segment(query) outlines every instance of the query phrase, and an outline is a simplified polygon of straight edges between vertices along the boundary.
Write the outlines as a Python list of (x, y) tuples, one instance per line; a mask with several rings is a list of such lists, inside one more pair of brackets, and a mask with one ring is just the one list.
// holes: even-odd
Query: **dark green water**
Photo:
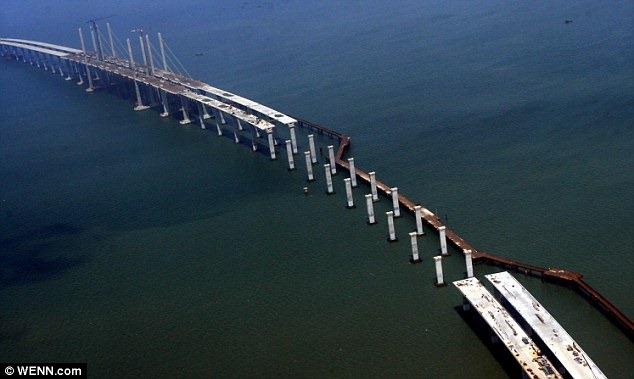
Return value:
[[(418, 240), (424, 263), (413, 266), (408, 263), (411, 216), (395, 220), (399, 243), (385, 243), (387, 199), (375, 204), (379, 225), (365, 225), (364, 185), (353, 192), (358, 209), (345, 210), (344, 174), (335, 176), (336, 195), (327, 197), (321, 168), (306, 197), (303, 157), (297, 157), (298, 171), (287, 172), (283, 148), (277, 161), (193, 125), (185, 127), (152, 111), (134, 112), (130, 103), (106, 93), (87, 94), (72, 82), (17, 61), (2, 61), (0, 67), (0, 361), (87, 361), (91, 377), (505, 377), (509, 374), (454, 309), (462, 301), (454, 287), (435, 289), (432, 259), (439, 247), (435, 233)], [(478, 248), (538, 265), (582, 272), (586, 281), (632, 318), (632, 231), (634, 227), (634, 68), (633, 8), (630, 2), (509, 4), (502, 2), (253, 2), (235, 4), (157, 1), (150, 10), (138, 3), (63, 3), (57, 7), (10, 1), (0, 10), (0, 35), (79, 47), (75, 29), (91, 18), (107, 15), (121, 40), (133, 26), (161, 33), (195, 78), (350, 135), (356, 164), (441, 216), (454, 229)], [(520, 277), (609, 377), (632, 378), (634, 345), (592, 306), (569, 289)], [(443, 263), (447, 282), (463, 278), (462, 256), (454, 254)], [(498, 269), (476, 265), (477, 277)], [(306, 131), (299, 131), (300, 149), (306, 151)], [(319, 137), (317, 143), (323, 149), (334, 141)]]

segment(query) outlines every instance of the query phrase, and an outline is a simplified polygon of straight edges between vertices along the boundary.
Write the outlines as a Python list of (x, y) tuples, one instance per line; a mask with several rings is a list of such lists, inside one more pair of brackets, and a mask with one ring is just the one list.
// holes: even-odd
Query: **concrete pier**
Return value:
[(344, 180), (346, 192), (347, 204), (346, 208), (350, 209), (355, 207), (353, 199), (352, 191), (351, 180), (350, 178), (345, 178)]
[(295, 169), (293, 154), (292, 149), (292, 145), (291, 140), (287, 140), (285, 141), (287, 154), (288, 162), (288, 170), (290, 171)]
[(415, 215), (416, 227), (416, 231), (419, 236), (425, 234), (423, 228), (421, 213), (421, 209), (422, 209), (421, 205), (416, 205), (415, 207), (414, 205)]
[(268, 129), (267, 131), (268, 145), (269, 143), (270, 158), (271, 160), (275, 160), (276, 159), (276, 155), (274, 143), (273, 133), (272, 129)]
[(446, 283), (444, 282), (442, 264), (442, 256), (434, 256), (433, 258), (435, 262), (435, 266), (436, 274), (437, 279), (435, 285), (438, 287), (442, 286), (446, 286)]
[(352, 188), (357, 187), (357, 182), (356, 171), (354, 163), (354, 158), (348, 158), (348, 161), (350, 176)]
[(311, 163), (313, 164), (317, 164), (316, 148), (315, 147), (314, 136), (313, 134), (309, 134), (308, 136), (310, 155), (311, 153)]
[(181, 103), (181, 109), (183, 117), (183, 120), (179, 121), (181, 122), (179, 123), (183, 125), (191, 123), (191, 121), (188, 115), (187, 111), (186, 104), (182, 97), (180, 97)]
[(440, 245), (441, 251), (441, 255), (443, 256), (447, 256), (448, 254), (447, 249), (446, 232), (446, 228), (445, 226), (441, 226), (438, 228), (439, 234)]
[(373, 206), (372, 194), (366, 194), (365, 197), (368, 216), (367, 223), (371, 225), (372, 225), (376, 223)]
[(397, 241), (397, 238), (395, 233), (394, 218), (394, 212), (392, 211), (387, 211), (386, 213), (388, 225), (388, 240), (389, 242), (393, 242)]
[(377, 201), (379, 200), (378, 196), (376, 180), (376, 173), (374, 172), (369, 172), (368, 175), (369, 175), (371, 191), (373, 201)]
[(298, 153), (297, 138), (296, 140), (295, 126), (293, 125), (289, 125), (289, 131), (291, 142), (293, 155)]
[(469, 278), (474, 277), (473, 272), (472, 255), (472, 251), (467, 249), (464, 253), (466, 268), (466, 277)]
[(332, 145), (328, 145), (328, 153), (330, 166), (332, 175), (336, 175), (337, 171), (336, 170), (336, 164), (334, 152), (334, 146)]
[(394, 215), (396, 217), (400, 217), (400, 207), (398, 197), (398, 188), (396, 187), (392, 187), (391, 190), (392, 203), (393, 207)]
[(416, 263), (420, 263), (421, 261), (419, 255), (417, 239), (418, 237), (416, 232), (411, 232), (409, 233), (411, 244), (411, 248), (412, 254), (410, 260), (410, 262), (414, 264)]
[(304, 152), (306, 165), (307, 171), (307, 180), (310, 182), (314, 181), (313, 171), (311, 159), (311, 154), (309, 151), (305, 151), (307, 152)]
[(329, 195), (334, 194), (333, 184), (332, 180), (330, 164), (324, 164), (325, 175), (326, 179), (327, 189), (327, 194)]

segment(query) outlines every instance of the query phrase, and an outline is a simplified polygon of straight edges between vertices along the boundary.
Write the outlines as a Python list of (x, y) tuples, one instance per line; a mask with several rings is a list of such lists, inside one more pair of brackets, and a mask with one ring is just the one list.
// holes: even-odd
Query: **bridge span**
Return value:
[(77, 80), (78, 86), (87, 83), (86, 91), (91, 92), (100, 87), (114, 87), (131, 82), (134, 87), (136, 100), (134, 109), (140, 111), (155, 106), (163, 107), (162, 117), (172, 114), (179, 115), (181, 124), (189, 124), (196, 118), (202, 128), (207, 128), (204, 120), (214, 117), (218, 134), (223, 134), (220, 125), (227, 124), (227, 119), (232, 119), (235, 125), (234, 140), (239, 143), (239, 133), (249, 129), (252, 135), (251, 142), (253, 150), (258, 150), (258, 140), (265, 135), (271, 159), (276, 159), (275, 147), (280, 143), (279, 126), (288, 130), (293, 153), (297, 155), (297, 145), (295, 131), (297, 120), (287, 115), (256, 102), (171, 71), (167, 67), (162, 39), (159, 34), (160, 49), (162, 53), (163, 68), (155, 67), (153, 60), (148, 36), (146, 36), (148, 51), (142, 45), (143, 64), (135, 63), (129, 39), (128, 42), (129, 60), (117, 57), (114, 49), (111, 55), (86, 50), (80, 30), (82, 50), (38, 41), (0, 37), (1, 55), (25, 61), (66, 77), (66, 80)]

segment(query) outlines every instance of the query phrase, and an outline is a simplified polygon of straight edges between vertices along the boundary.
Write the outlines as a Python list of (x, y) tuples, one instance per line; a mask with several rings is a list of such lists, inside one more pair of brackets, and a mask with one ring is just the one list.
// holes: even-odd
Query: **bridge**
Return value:
[[(184, 125), (197, 121), (204, 130), (212, 117), (219, 135), (230, 128), (236, 143), (241, 142), (240, 138), (245, 134), (251, 134), (250, 144), (255, 152), (260, 144), (267, 145), (270, 158), (276, 159), (276, 146), (285, 141), (290, 170), (294, 168), (293, 157), (298, 151), (295, 128), (299, 127), (313, 130), (331, 136), (339, 142), (335, 152), (334, 146), (329, 146), (329, 169), (340, 168), (350, 173), (350, 179), (359, 179), (369, 185), (372, 192), (370, 200), (377, 201), (379, 193), (393, 200), (395, 214), (401, 207), (414, 216), (417, 224), (418, 235), (422, 235), (422, 223), (426, 224), (439, 234), (442, 255), (448, 255), (447, 242), (463, 255), (467, 261), (467, 276), (472, 276), (470, 269), (471, 262), (493, 264), (522, 273), (535, 276), (574, 288), (587, 298), (625, 333), (630, 339), (634, 339), (634, 323), (613, 304), (582, 280), (583, 274), (557, 268), (546, 268), (512, 260), (477, 249), (455, 231), (448, 228), (438, 216), (425, 207), (396, 192), (397, 188), (377, 180), (374, 172), (368, 172), (354, 167), (353, 158), (343, 159), (350, 144), (350, 136), (299, 118), (295, 118), (253, 101), (173, 71), (168, 64), (162, 36), (158, 33), (161, 66), (155, 65), (149, 36), (139, 36), (143, 63), (135, 63), (129, 38), (127, 42), (127, 60), (117, 53), (110, 35), (110, 53), (105, 55), (99, 36), (95, 36), (95, 28), (91, 30), (94, 50), (87, 51), (80, 28), (79, 33), (82, 48), (78, 49), (47, 43), (22, 39), (0, 38), (0, 53), (7, 59), (20, 60), (43, 68), (86, 87), (86, 91), (90, 92), (100, 88), (111, 88), (123, 94), (128, 94), (135, 99), (134, 110), (141, 111), (151, 108), (161, 109), (161, 117), (174, 116)], [(310, 152), (305, 152), (309, 180), (312, 180), (312, 165), (317, 163), (312, 138), (309, 134)], [(368, 216), (371, 210), (371, 201), (368, 201)]]
[(265, 133), (271, 159), (276, 159), (275, 147), (280, 139), (279, 130), (282, 126), (290, 137), (293, 153), (297, 155), (297, 145), (295, 131), (297, 121), (289, 116), (256, 102), (171, 71), (168, 66), (163, 41), (159, 32), (159, 43), (163, 67), (155, 67), (148, 35), (141, 39), (143, 64), (135, 63), (129, 38), (127, 42), (129, 59), (118, 58), (112, 42), (112, 49), (109, 55), (99, 52), (99, 45), (95, 44), (95, 51), (86, 51), (80, 28), (80, 36), (82, 50), (48, 43), (22, 39), (0, 38), (2, 55), (11, 57), (66, 76), (66, 80), (77, 80), (78, 86), (87, 83), (86, 91), (93, 92), (97, 87), (120, 86), (132, 83), (135, 90), (136, 101), (134, 109), (140, 111), (159, 104), (163, 110), (160, 116), (167, 117), (174, 111), (181, 114), (181, 124), (191, 123), (193, 118), (198, 120), (202, 128), (206, 128), (205, 120), (215, 116), (217, 133), (222, 134), (219, 123), (226, 124), (227, 117), (233, 119), (237, 129), (234, 133), (235, 141), (239, 142), (238, 132), (250, 130), (253, 136), (252, 141), (252, 149), (257, 151), (259, 138)]

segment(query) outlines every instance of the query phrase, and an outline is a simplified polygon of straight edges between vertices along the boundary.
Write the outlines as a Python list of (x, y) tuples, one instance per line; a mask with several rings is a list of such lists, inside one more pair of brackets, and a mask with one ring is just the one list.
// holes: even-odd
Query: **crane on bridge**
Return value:
[(99, 60), (103, 60), (104, 57), (103, 52), (99, 30), (97, 23), (97, 21), (109, 18), (114, 16), (114, 14), (98, 18), (94, 18), (85, 22), (91, 24), (91, 33), (94, 47), (96, 51)]

